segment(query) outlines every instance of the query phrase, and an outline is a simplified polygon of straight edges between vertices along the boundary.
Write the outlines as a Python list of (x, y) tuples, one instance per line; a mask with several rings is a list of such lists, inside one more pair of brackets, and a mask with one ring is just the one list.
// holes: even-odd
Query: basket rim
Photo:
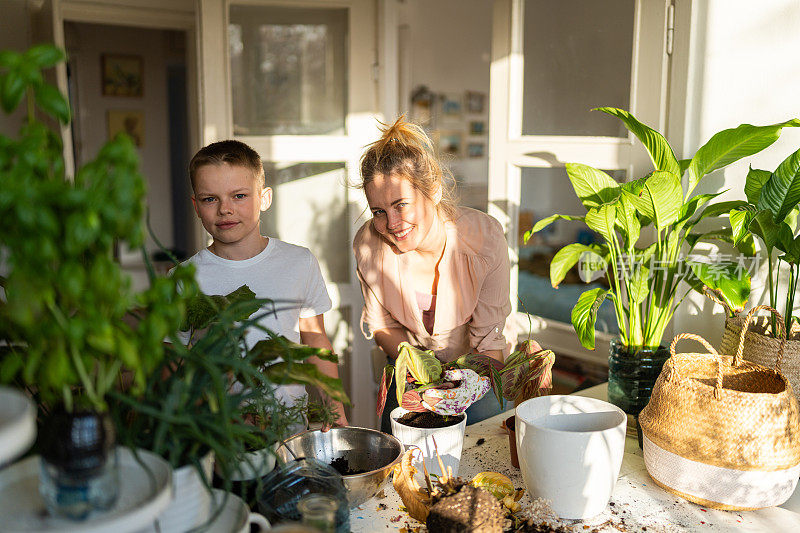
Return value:
[[(719, 392), (731, 395), (740, 395), (744, 397), (752, 399), (760, 395), (777, 398), (781, 395), (793, 394), (789, 380), (783, 373), (774, 369), (746, 360), (742, 360), (738, 367), (734, 367), (728, 362), (734, 360), (732, 355), (719, 354), (724, 364), (723, 369), (723, 374), (726, 365), (729, 368), (740, 368), (745, 367), (769, 373), (779, 378), (783, 385), (783, 390), (775, 393), (767, 392), (750, 392), (742, 391), (721, 387)], [(713, 393), (717, 386), (704, 383), (696, 379), (696, 377), (687, 375), (675, 375), (676, 385), (685, 386), (698, 390), (708, 390)], [(709, 359), (716, 363), (718, 357), (709, 353), (698, 353), (687, 352), (683, 353), (678, 353), (670, 357), (664, 365), (669, 365), (673, 373), (675, 372), (673, 358), (680, 358), (685, 356), (689, 361), (682, 364), (687, 365), (697, 361), (698, 356)]]

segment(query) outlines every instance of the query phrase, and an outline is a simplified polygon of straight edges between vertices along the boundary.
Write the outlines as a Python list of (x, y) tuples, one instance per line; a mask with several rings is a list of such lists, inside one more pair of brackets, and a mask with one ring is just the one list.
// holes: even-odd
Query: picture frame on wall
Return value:
[(486, 133), (486, 129), (485, 122), (481, 120), (474, 121), (469, 121), (469, 131), (470, 135), (483, 135)]
[(481, 142), (472, 142), (467, 145), (467, 154), (469, 158), (480, 158), (485, 157), (485, 143)]
[(118, 133), (125, 133), (131, 138), (135, 146), (142, 148), (145, 140), (144, 131), (144, 112), (140, 110), (109, 110), (107, 113), (107, 120), (108, 138), (113, 139)]
[(101, 54), (101, 74), (102, 96), (143, 97), (143, 56), (116, 54)]
[(462, 152), (462, 135), (460, 131), (446, 130), (439, 130), (436, 135), (438, 152), (440, 156), (444, 155), (454, 157), (460, 157)]
[(485, 93), (472, 91), (466, 91), (465, 96), (465, 106), (468, 113), (476, 114), (483, 113), (485, 108), (485, 101), (486, 97)]
[(441, 94), (440, 108), (443, 119), (450, 120), (459, 120), (462, 115), (462, 100), (460, 94), (448, 93)]

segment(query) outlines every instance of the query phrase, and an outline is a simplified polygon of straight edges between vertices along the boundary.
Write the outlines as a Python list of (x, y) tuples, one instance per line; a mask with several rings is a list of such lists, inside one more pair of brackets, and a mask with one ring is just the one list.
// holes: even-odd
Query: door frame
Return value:
[[(601, 168), (626, 170), (628, 176), (636, 176), (652, 168), (649, 157), (639, 141), (629, 131), (626, 138), (522, 135), (523, 69), (523, 33), (525, 0), (494, 0), (490, 86), (488, 212), (500, 221), (506, 233), (512, 265), (510, 294), (512, 306), (512, 317), (525, 338), (529, 328), (541, 343), (561, 354), (606, 365), (605, 354), (587, 350), (580, 345), (570, 325), (534, 315), (530, 326), (528, 315), (517, 311), (518, 293), (519, 228), (518, 221), (521, 198), (521, 171), (523, 167), (553, 168), (553, 162), (530, 154), (551, 152), (558, 161), (580, 162)], [(669, 55), (667, 51), (667, 22), (673, 0), (635, 0), (630, 102), (630, 110), (640, 120), (661, 131), (666, 128), (669, 72)], [(612, 336), (598, 332), (596, 336), (597, 345), (610, 340)]]

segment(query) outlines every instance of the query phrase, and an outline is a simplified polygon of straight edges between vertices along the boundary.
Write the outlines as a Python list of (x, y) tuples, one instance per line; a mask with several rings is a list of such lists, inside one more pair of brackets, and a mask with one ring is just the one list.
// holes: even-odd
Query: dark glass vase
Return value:
[(78, 411), (70, 413), (58, 409), (49, 417), (40, 433), (41, 472), (39, 490), (51, 515), (61, 516), (77, 520), (85, 519), (92, 511), (110, 509), (117, 500), (119, 489), (119, 478), (114, 427), (108, 414), (91, 411)]
[(627, 348), (617, 340), (611, 340), (609, 366), (608, 399), (613, 404), (619, 407), (628, 414), (637, 417), (649, 401), (654, 384), (660, 373), (665, 362), (669, 357), (669, 350), (663, 346), (655, 350), (646, 349), (632, 354), (628, 353)]

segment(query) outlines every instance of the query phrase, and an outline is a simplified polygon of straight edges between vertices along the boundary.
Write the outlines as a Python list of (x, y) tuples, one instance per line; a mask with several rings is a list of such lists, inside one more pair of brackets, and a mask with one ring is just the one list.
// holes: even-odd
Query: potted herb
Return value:
[[(722, 192), (691, 195), (705, 174), (763, 150), (777, 139), (782, 128), (800, 126), (800, 119), (762, 127), (745, 124), (717, 133), (689, 159), (678, 160), (664, 136), (640, 122), (628, 112), (614, 108), (599, 108), (604, 112), (620, 119), (649, 152), (654, 168), (647, 176), (620, 184), (603, 171), (582, 164), (568, 163), (565, 168), (575, 192), (588, 212), (585, 216), (553, 215), (537, 222), (524, 239), (541, 230), (557, 219), (580, 220), (602, 237), (602, 245), (569, 244), (558, 251), (550, 265), (551, 284), (556, 288), (569, 270), (582, 259), (600, 266), (598, 270), (605, 272), (610, 288), (598, 288), (583, 292), (572, 311), (572, 323), (583, 347), (594, 349), (595, 314), (605, 299), (612, 299), (621, 338), (612, 342), (609, 364), (609, 400), (630, 414), (637, 415), (646, 404), (655, 381), (668, 354), (662, 345), (663, 332), (686, 294), (678, 294), (679, 284), (695, 275), (707, 279), (712, 266), (699, 264), (686, 268), (684, 258), (702, 237), (692, 232), (699, 220), (728, 213), (729, 206), (705, 205)], [(717, 288), (723, 290), (729, 299), (740, 305), (748, 298), (749, 281), (733, 263), (713, 265)], [(704, 237), (732, 239), (732, 232), (728, 231), (708, 234)], [(740, 241), (740, 246), (752, 246), (752, 242)]]
[[(5, 113), (12, 113), (23, 101), (28, 114), (17, 138), (0, 137), (0, 214), (5, 222), (0, 237), (0, 255), (8, 267), (7, 276), (1, 279), (4, 296), (0, 301), (0, 340), (7, 345), (0, 358), (0, 381), (26, 386), (35, 393), (43, 420), (39, 433), (38, 450), (42, 457), (42, 495), (51, 512), (81, 519), (94, 509), (106, 509), (115, 502), (118, 490), (114, 428), (108, 417), (106, 399), (123, 367), (142, 378), (159, 365), (163, 356), (162, 339), (180, 324), (183, 308), (177, 286), (188, 277), (182, 268), (173, 278), (157, 280), (146, 292), (133, 293), (130, 280), (113, 259), (115, 243), (124, 242), (134, 248), (142, 246), (145, 185), (138, 171), (138, 159), (131, 141), (122, 135), (102, 147), (96, 158), (77, 170), (74, 176), (66, 176), (62, 144), (56, 126), (70, 122), (68, 102), (55, 87), (44, 81), (43, 71), (64, 60), (64, 52), (50, 45), (38, 45), (23, 53), (0, 51), (0, 105)], [(134, 305), (147, 309), (147, 316), (135, 327), (128, 326), (122, 319)]]
[[(303, 362), (310, 354), (336, 361), (335, 356), (325, 351), (293, 344), (280, 336), (260, 342), (248, 350), (245, 340), (245, 332), (263, 317), (257, 310), (265, 303), (244, 286), (227, 295), (206, 295), (198, 292), (187, 305), (186, 321), (182, 327), (190, 343), (186, 346), (177, 336), (165, 351), (167, 355), (159, 367), (146, 377), (144, 391), (139, 396), (121, 392), (112, 392), (112, 413), (119, 429), (120, 442), (132, 447), (143, 448), (162, 455), (175, 469), (173, 503), (157, 518), (162, 531), (185, 530), (205, 524), (214, 516), (211, 511), (212, 462), (215, 462), (224, 489), (231, 490), (236, 477), (242, 473), (244, 461), (251, 470), (258, 468), (254, 461), (266, 458), (260, 453), (248, 458), (248, 452), (272, 449), (272, 445), (283, 437), (283, 429), (303, 420), (303, 413), (297, 408), (286, 407), (274, 395), (269, 384), (289, 382), (322, 386), (329, 396), (347, 402), (338, 380), (326, 381), (307, 369), (315, 366)], [(254, 424), (251, 416), (256, 408), (261, 409), (260, 424)]]
[[(800, 150), (789, 155), (773, 172), (750, 168), (744, 186), (745, 200), (728, 202), (728, 214), (733, 233), (734, 244), (757, 237), (767, 261), (767, 283), (770, 307), (784, 312), (784, 327), (790, 338), (783, 349), (781, 370), (789, 379), (796, 394), (800, 388), (800, 318), (793, 313), (800, 271), (800, 236), (798, 232), (798, 212), (800, 208)], [(743, 355), (747, 359), (768, 367), (776, 367), (776, 356), (781, 348), (780, 328), (775, 316), (760, 319), (751, 324), (745, 339)], [(736, 353), (744, 318), (737, 315), (742, 308), (729, 300), (724, 292), (717, 290), (715, 294), (727, 311), (725, 329), (722, 342), (722, 353)]]

